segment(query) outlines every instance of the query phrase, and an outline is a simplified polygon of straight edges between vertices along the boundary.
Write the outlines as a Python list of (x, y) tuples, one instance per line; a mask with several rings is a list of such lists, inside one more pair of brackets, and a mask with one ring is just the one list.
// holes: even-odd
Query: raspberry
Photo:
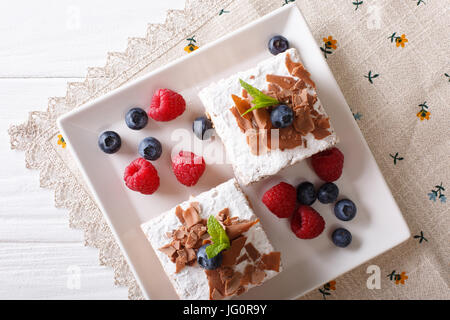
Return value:
[(124, 176), (124, 180), (128, 188), (134, 191), (137, 191), (143, 194), (153, 194), (158, 188), (160, 184), (160, 180), (157, 171), (152, 164), (143, 158), (138, 158), (125, 168)]
[(172, 159), (172, 169), (178, 181), (184, 185), (189, 186), (194, 186), (198, 181), (204, 172), (206, 165), (203, 157), (195, 155), (194, 153), (185, 151), (180, 151), (179, 154)]
[(262, 201), (270, 211), (280, 218), (287, 218), (291, 216), (295, 209), (296, 205), (296, 189), (292, 185), (282, 182), (265, 192), (263, 196)]
[(167, 89), (160, 89), (155, 92), (152, 98), (151, 104), (148, 111), (148, 115), (153, 119), (157, 121), (169, 121), (174, 119), (181, 115), (185, 111), (186, 103), (183, 97), (179, 94), (171, 90)]
[(344, 162), (344, 156), (342, 152), (338, 148), (334, 147), (334, 148), (321, 152), (312, 156), (311, 160), (312, 166), (317, 175), (323, 180), (327, 182), (332, 182), (337, 180), (341, 176)]
[(311, 206), (301, 205), (293, 216), (291, 223), (291, 228), (297, 237), (301, 239), (311, 239), (316, 237), (320, 235), (323, 231), (325, 227), (325, 222), (321, 215), (315, 210)]

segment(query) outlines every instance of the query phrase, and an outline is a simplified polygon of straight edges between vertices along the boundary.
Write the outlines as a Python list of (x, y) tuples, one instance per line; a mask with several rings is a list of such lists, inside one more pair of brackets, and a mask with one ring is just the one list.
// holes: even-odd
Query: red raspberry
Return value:
[(181, 115), (185, 111), (186, 103), (183, 97), (179, 94), (171, 90), (167, 89), (159, 89), (154, 94), (148, 111), (148, 115), (152, 118), (157, 121), (169, 121), (174, 119)]
[(203, 157), (195, 155), (194, 153), (185, 151), (180, 151), (179, 154), (172, 159), (172, 169), (178, 181), (184, 185), (189, 186), (194, 186), (198, 181), (204, 172), (206, 167)]
[(344, 162), (344, 156), (342, 152), (338, 148), (334, 147), (334, 148), (321, 152), (312, 156), (311, 160), (312, 166), (317, 175), (323, 180), (327, 182), (332, 182), (337, 180), (341, 176)]
[(297, 237), (301, 239), (311, 239), (316, 237), (320, 235), (323, 231), (325, 227), (325, 222), (321, 215), (315, 210), (311, 206), (301, 205), (293, 216), (291, 223), (291, 228)]
[(263, 196), (262, 201), (270, 211), (280, 218), (287, 218), (291, 216), (294, 211), (296, 207), (296, 189), (292, 185), (282, 182), (265, 192)]
[(153, 194), (158, 188), (160, 184), (160, 180), (157, 171), (152, 164), (143, 158), (138, 158), (132, 162), (126, 168), (124, 174), (124, 180), (128, 188), (134, 191), (137, 191), (143, 194)]

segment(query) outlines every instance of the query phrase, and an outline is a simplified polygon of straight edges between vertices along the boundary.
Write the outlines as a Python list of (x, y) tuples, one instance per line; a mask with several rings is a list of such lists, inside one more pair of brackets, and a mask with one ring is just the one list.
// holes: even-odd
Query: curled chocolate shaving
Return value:
[(253, 261), (257, 261), (258, 259), (261, 255), (258, 250), (254, 247), (252, 243), (249, 243), (245, 245), (245, 248), (250, 257)]
[(226, 226), (226, 232), (230, 240), (236, 239), (238, 237), (243, 233), (247, 231), (254, 225), (259, 222), (259, 219), (257, 219), (253, 221), (244, 221), (228, 226)]
[(247, 239), (244, 235), (233, 240), (229, 249), (222, 251), (222, 266), (232, 266), (236, 264), (236, 260), (240, 255), (245, 243)]

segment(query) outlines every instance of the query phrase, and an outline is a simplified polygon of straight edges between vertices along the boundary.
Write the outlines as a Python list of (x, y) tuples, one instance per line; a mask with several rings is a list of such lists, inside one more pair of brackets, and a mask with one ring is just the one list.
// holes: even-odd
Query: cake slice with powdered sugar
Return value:
[[(218, 135), (223, 142), (237, 178), (242, 184), (246, 185), (276, 174), (284, 168), (294, 164), (319, 152), (332, 147), (338, 140), (328, 116), (317, 95), (315, 84), (308, 72), (300, 61), (299, 55), (296, 49), (290, 49), (282, 53), (263, 61), (253, 68), (236, 74), (230, 77), (211, 84), (200, 91), (199, 96), (204, 105), (206, 113), (211, 119)], [(292, 124), (287, 127), (276, 129), (271, 122), (271, 112), (277, 105), (259, 109), (243, 114), (254, 105), (250, 93), (243, 89), (240, 79), (262, 92), (269, 97), (275, 98), (279, 105), (286, 105), (293, 110), (294, 118)]]
[[(142, 229), (157, 255), (161, 264), (172, 284), (180, 299), (209, 299), (214, 300), (229, 299), (265, 282), (281, 272), (280, 252), (276, 252), (267, 238), (266, 234), (254, 213), (245, 195), (241, 190), (236, 180), (232, 179), (183, 203), (153, 219), (141, 225)], [(207, 224), (210, 215), (214, 217), (225, 231), (230, 243), (230, 247), (220, 253), (222, 262), (212, 270), (205, 269), (197, 261), (199, 249), (204, 245), (211, 245), (211, 238)]]

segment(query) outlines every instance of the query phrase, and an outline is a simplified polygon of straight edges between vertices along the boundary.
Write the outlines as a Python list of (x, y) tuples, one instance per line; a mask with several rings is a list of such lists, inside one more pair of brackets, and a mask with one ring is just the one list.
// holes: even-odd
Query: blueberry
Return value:
[(102, 133), (101, 133), (98, 139), (98, 144), (101, 150), (106, 153), (108, 154), (112, 154), (116, 152), (120, 149), (121, 145), (121, 139), (119, 135), (116, 132), (112, 131), (106, 131)]
[(300, 203), (304, 205), (310, 205), (314, 203), (317, 197), (316, 194), (313, 183), (308, 182), (302, 182), (297, 188), (297, 198)]
[(274, 55), (276, 55), (285, 51), (289, 48), (289, 44), (288, 40), (284, 37), (280, 35), (278, 35), (273, 37), (269, 40), (268, 47), (269, 51)]
[(337, 218), (341, 220), (346, 221), (352, 220), (355, 216), (357, 212), (357, 210), (356, 206), (353, 201), (352, 201), (348, 199), (344, 199), (339, 201), (338, 201), (335, 206), (334, 211)]
[(146, 112), (142, 109), (137, 107), (133, 108), (128, 111), (125, 117), (125, 121), (127, 125), (130, 129), (137, 130), (143, 129), (147, 124), (148, 122), (148, 116)]
[(320, 202), (324, 204), (332, 203), (336, 201), (337, 197), (338, 197), (339, 191), (338, 187), (333, 183), (329, 182), (327, 182), (320, 187), (317, 193), (317, 197)]
[(203, 116), (195, 119), (192, 126), (194, 134), (201, 140), (207, 140), (211, 137), (212, 133), (212, 123), (207, 117)]
[(153, 161), (158, 159), (161, 155), (162, 151), (162, 147), (160, 142), (155, 138), (151, 137), (147, 137), (140, 142), (138, 150), (140, 155), (144, 158), (148, 160), (152, 160)]
[(207, 247), (211, 244), (206, 244), (199, 248), (198, 252), (197, 253), (197, 261), (200, 266), (205, 269), (212, 270), (217, 269), (222, 263), (222, 255), (221, 251), (218, 255), (210, 259), (208, 259), (206, 252), (206, 247)]
[(332, 240), (335, 245), (342, 248), (346, 247), (350, 244), (352, 240), (352, 236), (350, 232), (347, 229), (343, 228), (337, 228), (332, 234)]
[(289, 106), (285, 105), (279, 105), (272, 111), (270, 117), (271, 117), (271, 121), (274, 127), (277, 128), (283, 128), (287, 127), (291, 125), (294, 119), (294, 115), (293, 111)]

